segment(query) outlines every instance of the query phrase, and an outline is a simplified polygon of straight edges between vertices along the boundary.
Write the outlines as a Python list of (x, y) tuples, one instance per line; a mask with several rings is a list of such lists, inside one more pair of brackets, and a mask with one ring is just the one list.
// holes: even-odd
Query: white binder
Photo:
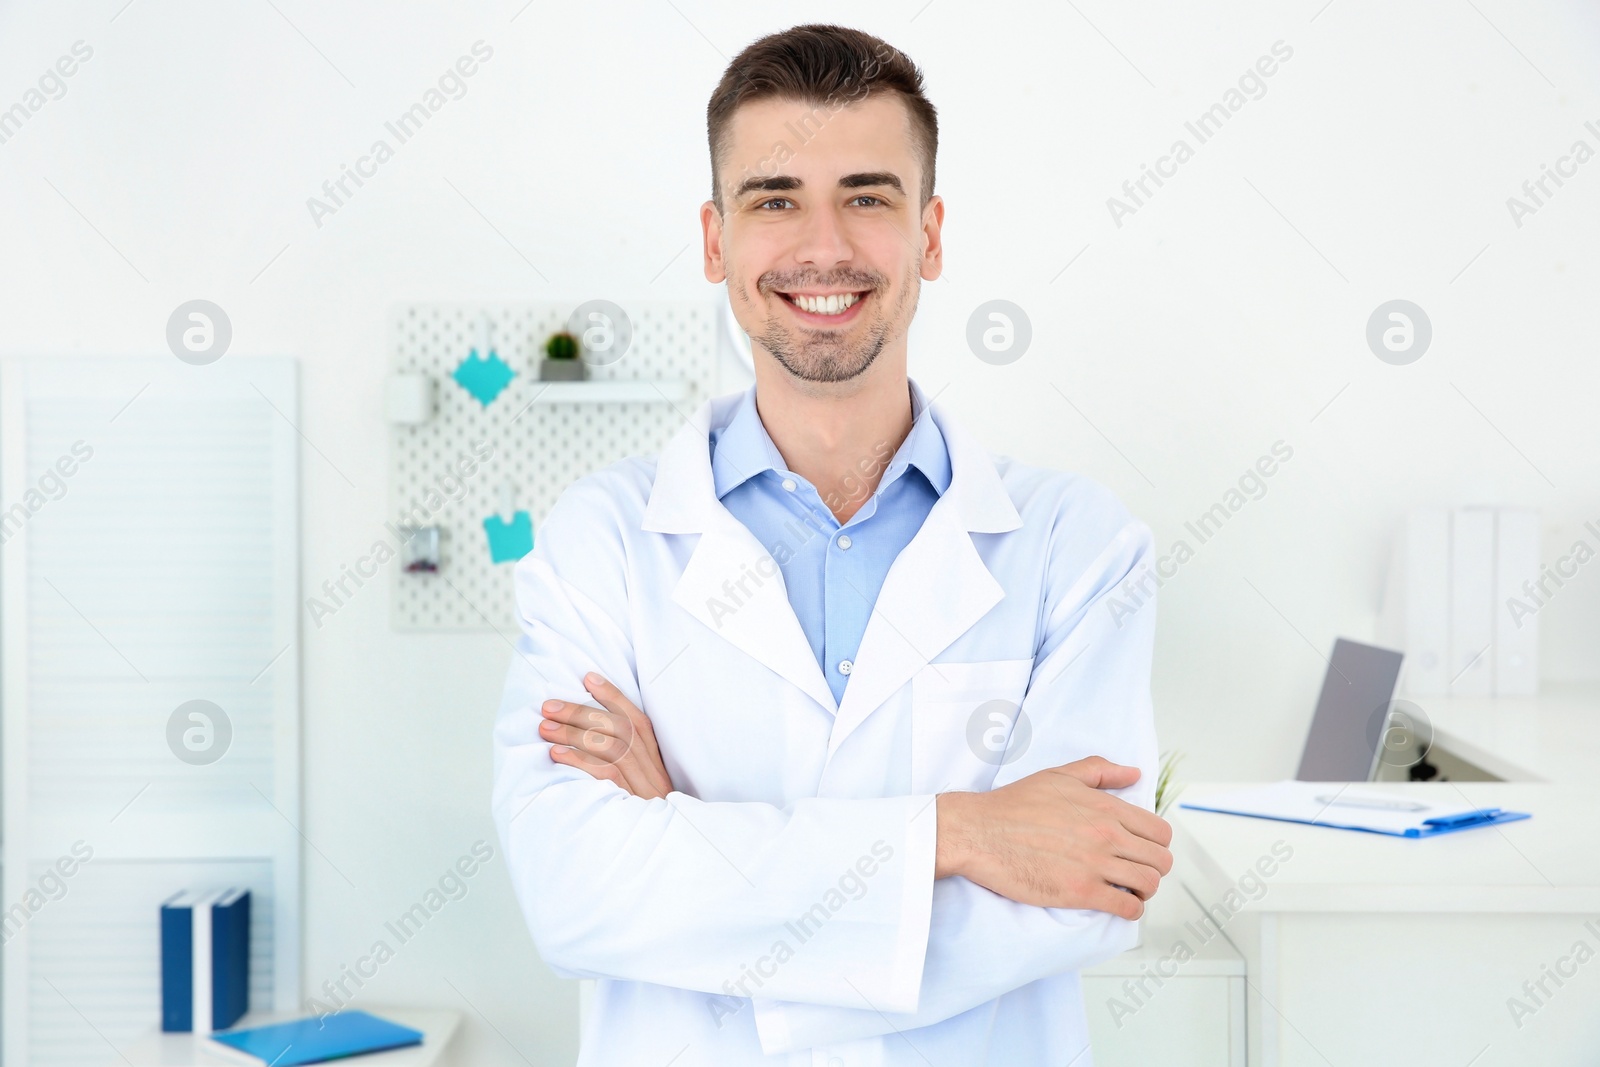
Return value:
[(1454, 509), (1424, 507), (1406, 513), (1393, 546), (1376, 635), (1379, 644), (1404, 651), (1406, 658), (1397, 690), (1403, 696), (1536, 696), (1539, 674), (1537, 607), (1544, 601), (1536, 594), (1540, 571), (1541, 527), (1536, 509), (1476, 507)]
[[(1539, 581), (1541, 534), (1538, 514), (1534, 509), (1506, 509), (1497, 511), (1494, 623), (1494, 692), (1500, 696), (1534, 695), (1538, 692), (1539, 642), (1538, 612), (1526, 610), (1533, 602), (1524, 586)], [(1514, 598), (1521, 606), (1514, 610), (1510, 604)]]
[(1379, 644), (1405, 652), (1399, 691), (1408, 696), (1434, 696), (1447, 694), (1449, 677), (1450, 512), (1442, 508), (1418, 508), (1406, 514), (1391, 557), (1378, 636)]
[(1472, 507), (1456, 509), (1451, 515), (1451, 575), (1449, 693), (1453, 696), (1491, 696), (1493, 692), (1493, 654), (1494, 553), (1495, 512), (1490, 508)]

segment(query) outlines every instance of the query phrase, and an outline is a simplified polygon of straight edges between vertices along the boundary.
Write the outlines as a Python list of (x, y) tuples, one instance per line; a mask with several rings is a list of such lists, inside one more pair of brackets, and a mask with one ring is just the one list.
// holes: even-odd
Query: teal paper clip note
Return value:
[(477, 349), (473, 348), (452, 375), (455, 381), (486, 408), (503, 391), (516, 374), (492, 349), (486, 358), (479, 356)]
[(524, 510), (517, 510), (508, 524), (500, 515), (492, 515), (482, 520), (487, 537), (492, 563), (515, 562), (532, 550), (534, 534), (530, 514)]

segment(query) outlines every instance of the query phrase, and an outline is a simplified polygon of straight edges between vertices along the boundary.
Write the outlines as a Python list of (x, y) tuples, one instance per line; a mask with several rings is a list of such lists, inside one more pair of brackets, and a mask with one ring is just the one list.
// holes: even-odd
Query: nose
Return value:
[(810, 207), (802, 214), (800, 234), (794, 253), (797, 261), (811, 265), (821, 271), (826, 271), (839, 264), (849, 262), (854, 255), (846, 220), (839, 207), (831, 203)]

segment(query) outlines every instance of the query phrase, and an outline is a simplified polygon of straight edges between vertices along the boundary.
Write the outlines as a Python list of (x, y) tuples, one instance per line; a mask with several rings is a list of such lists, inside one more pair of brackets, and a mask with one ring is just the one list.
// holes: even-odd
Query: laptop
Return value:
[(1359, 782), (1375, 780), (1395, 711), (1393, 699), (1403, 657), (1401, 652), (1337, 638), (1295, 779), (1302, 781)]

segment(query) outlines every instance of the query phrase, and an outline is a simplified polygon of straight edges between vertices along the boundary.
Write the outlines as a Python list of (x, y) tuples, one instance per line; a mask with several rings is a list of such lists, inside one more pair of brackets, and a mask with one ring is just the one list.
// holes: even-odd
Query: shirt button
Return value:
[(781, 484), (783, 489), (790, 492), (794, 492), (797, 488), (797, 484), (793, 479), (785, 478)]
[(847, 535), (840, 535), (837, 539), (838, 546), (842, 549), (850, 549), (853, 540)]
[(841, 674), (848, 675), (853, 671), (853, 664), (851, 660), (845, 659), (838, 664), (838, 669)]

